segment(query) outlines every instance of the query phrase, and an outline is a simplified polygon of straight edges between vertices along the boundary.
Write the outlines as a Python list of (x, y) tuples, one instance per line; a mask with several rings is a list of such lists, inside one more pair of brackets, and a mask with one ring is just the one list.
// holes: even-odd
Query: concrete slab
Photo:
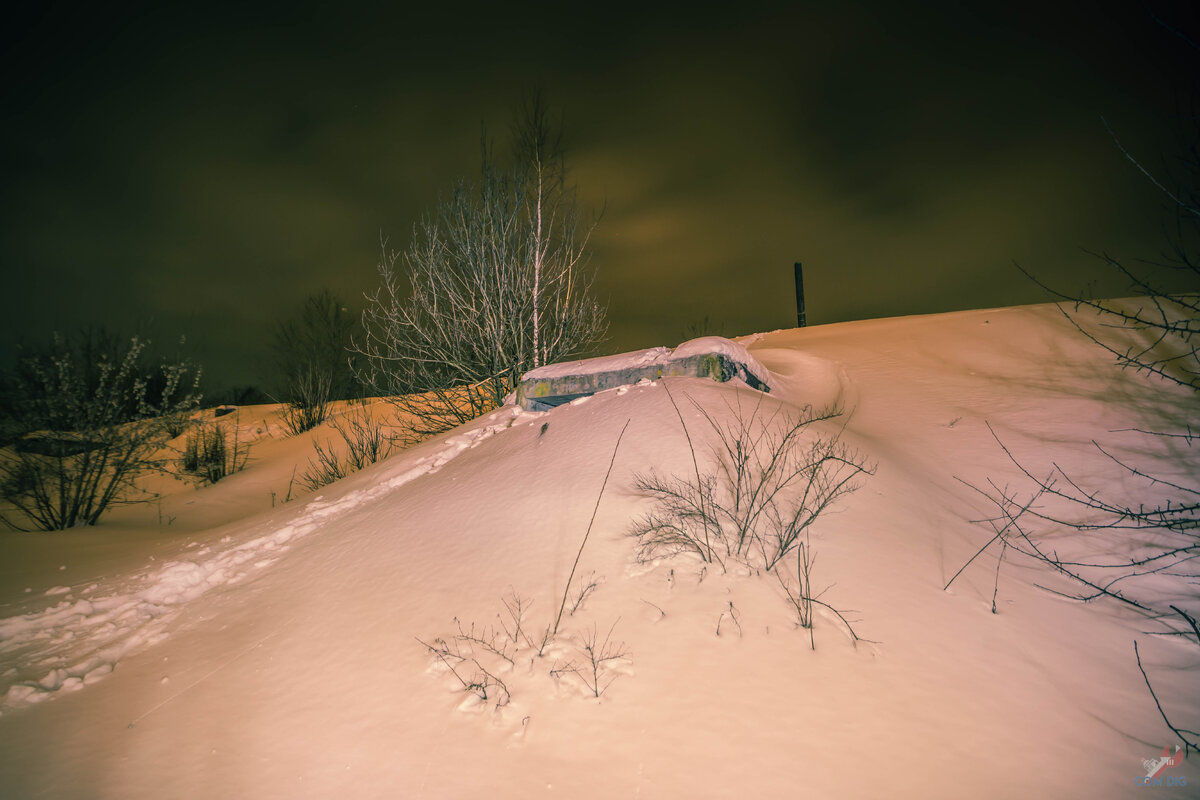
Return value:
[(758, 391), (769, 392), (768, 373), (742, 346), (721, 337), (705, 337), (685, 344), (673, 350), (661, 347), (630, 353), (551, 365), (532, 371), (523, 376), (516, 390), (517, 403), (528, 410), (546, 410), (596, 392), (636, 383), (644, 379), (655, 380), (665, 377), (699, 377), (724, 382), (737, 378)]

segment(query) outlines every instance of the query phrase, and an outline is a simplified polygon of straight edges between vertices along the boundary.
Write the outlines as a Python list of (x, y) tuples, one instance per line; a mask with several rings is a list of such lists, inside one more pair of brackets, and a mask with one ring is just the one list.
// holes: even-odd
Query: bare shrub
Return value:
[(162, 418), (162, 423), (167, 436), (172, 439), (179, 437), (193, 426), (193, 421), (189, 414), (182, 413), (166, 414)]
[[(1200, 130), (1194, 79), (1179, 114), (1182, 124), (1178, 151), (1165, 158), (1157, 169), (1133, 154), (1104, 122), (1116, 148), (1136, 172), (1158, 190), (1169, 215), (1162, 229), (1166, 238), (1159, 255), (1135, 260), (1094, 252), (1102, 267), (1123, 279), (1137, 303), (1093, 298), (1091, 291), (1063, 291), (1047, 284), (1021, 266), (1021, 270), (1055, 299), (1062, 314), (1084, 338), (1109, 355), (1120, 369), (1145, 376), (1159, 394), (1160, 405), (1170, 413), (1140, 429), (1110, 432), (1136, 435), (1141, 443), (1131, 456), (1117, 456), (1114, 444), (1094, 442), (1097, 463), (1106, 464), (1119, 479), (1102, 488), (1057, 463), (1038, 468), (1018, 458), (993, 431), (997, 443), (1019, 474), (1014, 485), (988, 478), (985, 483), (969, 483), (992, 507), (981, 523), (991, 535), (951, 579), (947, 586), (988, 548), (998, 549), (996, 596), (1000, 564), (1008, 553), (1023, 554), (1069, 578), (1074, 588), (1063, 593), (1081, 602), (1115, 600), (1162, 624), (1168, 634), (1200, 642), (1200, 629), (1195, 625), (1197, 572), (1195, 560), (1200, 554), (1200, 468), (1193, 445), (1200, 432)], [(1194, 76), (1200, 66), (1200, 43), (1186, 17), (1150, 14), (1163, 31), (1163, 44), (1183, 43), (1179, 74), (1164, 75), (1172, 85), (1180, 75)], [(1198, 745), (1200, 734), (1170, 722), (1143, 668), (1135, 639), (1135, 658), (1160, 715), (1188, 751)], [(1064, 535), (1081, 552), (1069, 555), (1051, 537)]]
[(496, 711), (507, 705), (511, 700), (511, 694), (506, 683), (487, 667), (479, 658), (470, 643), (456, 637), (446, 640), (439, 637), (428, 643), (418, 639), (420, 643), (446, 667), (460, 685), (463, 691), (473, 695), (481, 702), (492, 702)]
[[(814, 604), (826, 607), (840, 619), (856, 643), (859, 639), (847, 620), (836, 608), (821, 601), (811, 588), (811, 570), (815, 557), (808, 539), (811, 526), (838, 500), (856, 490), (861, 479), (876, 470), (864, 457), (842, 443), (839, 436), (812, 435), (810, 426), (839, 417), (840, 409), (790, 411), (775, 402), (772, 409), (764, 408), (765, 396), (760, 394), (751, 407), (726, 401), (725, 414), (716, 414), (691, 401), (707, 424), (711, 457), (702, 469), (695, 442), (665, 379), (662, 384), (681, 424), (689, 447), (694, 472), (688, 476), (664, 476), (652, 471), (635, 475), (634, 489), (654, 502), (651, 510), (633, 522), (630, 532), (638, 541), (638, 558), (645, 560), (691, 552), (706, 565), (715, 564), (726, 570), (730, 562), (774, 574), (816, 649), (812, 632)], [(739, 614), (732, 604), (717, 620), (718, 637), (726, 618), (741, 633)], [(794, 587), (780, 575), (780, 566), (794, 557), (798, 582)]]
[(309, 466), (301, 477), (301, 483), (313, 491), (347, 476), (388, 456), (394, 444), (394, 437), (385, 431), (382, 423), (373, 418), (369, 410), (362, 407), (348, 410), (342, 417), (332, 423), (332, 427), (339, 435), (344, 446), (340, 448), (331, 442), (313, 441), (316, 459), (309, 462)]
[(275, 370), (282, 400), (285, 404), (283, 419), (285, 426), (293, 435), (319, 426), (329, 416), (332, 401), (349, 399), (359, 391), (351, 369), (349, 347), (357, 325), (356, 318), (335, 294), (327, 289), (306, 297), (298, 313), (277, 325), (272, 344)]
[(223, 425), (215, 422), (200, 425), (187, 435), (179, 462), (180, 471), (198, 478), (201, 482), (211, 484), (245, 468), (249, 453), (249, 446), (241, 442), (237, 421), (235, 416), (232, 445), (229, 441), (229, 434)]
[[(1109, 597), (1162, 618), (1174, 616), (1159, 584), (1162, 578), (1174, 575), (1178, 596), (1194, 595), (1196, 569), (1190, 562), (1200, 555), (1200, 465), (1193, 445), (1200, 436), (1200, 127), (1194, 83), (1180, 116), (1179, 148), (1156, 169), (1129, 151), (1110, 127), (1107, 132), (1132, 169), (1157, 189), (1167, 211), (1162, 252), (1156, 257), (1131, 259), (1095, 252), (1099, 264), (1125, 281), (1136, 302), (1096, 299), (1087, 291), (1063, 291), (1050, 286), (1022, 267), (1022, 271), (1056, 300), (1060, 311), (1081, 336), (1109, 355), (1118, 369), (1145, 376), (1163, 413), (1145, 429), (1113, 431), (1139, 443), (1130, 456), (1117, 456), (1115, 444), (1094, 442), (1096, 463), (1108, 465), (1120, 489), (1101, 489), (1056, 463), (1037, 468), (1017, 458), (997, 435), (996, 442), (1021, 475), (1013, 486), (988, 480), (986, 485), (971, 484), (995, 509), (984, 522), (993, 533), (983, 550), (995, 544), (1030, 556), (1077, 581), (1079, 600)], [(1044, 540), (1044, 534), (1056, 530), (1083, 533), (1100, 557), (1061, 558)], [(1167, 42), (1183, 41), (1190, 75), (1200, 66), (1200, 45), (1188, 25), (1177, 27), (1156, 16)], [(1186, 632), (1183, 619), (1175, 625)]]
[(504, 615), (496, 614), (496, 624), (478, 625), (473, 622), (466, 626), (456, 617), (454, 621), (457, 632), (447, 637), (436, 637), (429, 642), (416, 640), (453, 675), (462, 691), (473, 695), (481, 702), (491, 703), (496, 711), (511, 702), (511, 690), (497, 674), (511, 670), (519, 654), (534, 653), (539, 658), (552, 638), (548, 628), (540, 638), (531, 637), (525, 629), (527, 616), (531, 603), (512, 590), (503, 600)]
[(333, 424), (334, 429), (340, 434), (347, 447), (347, 464), (354, 470), (360, 470), (388, 456), (393, 446), (393, 437), (385, 431), (383, 423), (375, 420), (367, 409), (361, 409), (349, 411)]
[(806, 533), (805, 540), (798, 545), (795, 552), (796, 570), (796, 581), (794, 585), (782, 575), (783, 570), (775, 569), (774, 574), (782, 589), (789, 604), (795, 611), (798, 626), (809, 631), (811, 649), (815, 650), (815, 620), (814, 611), (816, 606), (823, 607), (836, 616), (844, 627), (854, 643), (862, 641), (843, 612), (819, 598), (824, 593), (813, 590), (812, 572), (816, 557)]
[(586, 575), (581, 577), (575, 592), (570, 599), (570, 607), (567, 613), (570, 616), (574, 616), (583, 606), (589, 596), (598, 588), (600, 580), (593, 570)]
[(294, 375), (287, 391), (288, 400), (284, 403), (282, 411), (282, 421), (287, 431), (294, 435), (310, 430), (325, 421), (328, 416), (332, 400), (332, 373), (316, 365), (307, 365)]
[[(490, 704), (496, 712), (511, 702), (517, 668), (534, 675), (533, 666), (559, 638), (550, 623), (531, 629), (529, 614), (533, 603), (512, 590), (502, 600), (502, 610), (491, 624), (465, 623), (454, 617), (455, 633), (426, 640), (416, 639), (453, 677), (458, 690), (472, 695), (481, 703)], [(573, 675), (595, 697), (600, 697), (617, 676), (619, 662), (629, 660), (630, 654), (624, 645), (612, 641), (615, 621), (602, 641), (595, 626), (570, 638), (575, 655), (564, 662), (555, 661), (547, 674), (556, 680)]]
[(635, 475), (635, 490), (654, 501), (654, 509), (634, 522), (631, 532), (639, 542), (639, 556), (646, 560), (688, 551), (706, 562), (725, 566), (729, 559), (770, 571), (798, 546), (801, 536), (834, 502), (858, 488), (858, 479), (875, 471), (862, 456), (843, 444), (838, 437), (807, 436), (811, 425), (839, 417), (840, 409), (788, 411), (780, 404), (767, 411), (761, 395), (750, 409), (728, 404), (729, 415), (717, 416), (695, 404), (713, 435), (712, 466), (702, 471), (690, 433), (688, 438), (695, 468), (694, 476), (664, 476), (652, 471)]
[(628, 659), (629, 653), (624, 644), (614, 642), (611, 637), (617, 623), (615, 621), (602, 641), (598, 636), (598, 629), (593, 625), (592, 629), (578, 636), (576, 642), (577, 659), (569, 660), (560, 666), (556, 664), (550, 671), (551, 676), (557, 679), (567, 675), (575, 675), (595, 698), (599, 698), (619, 675), (614, 669), (617, 663)]
[(300, 483), (313, 491), (342, 479), (350, 474), (345, 463), (331, 443), (324, 444), (314, 440), (315, 460), (311, 460), (304, 474), (300, 476)]
[[(1072, 578), (1080, 588), (1072, 595), (1083, 602), (1106, 596), (1161, 618), (1172, 616), (1157, 580), (1174, 575), (1181, 587), (1196, 578), (1191, 563), (1200, 553), (1200, 484), (1195, 479), (1193, 442), (1200, 436), (1200, 294), (1200, 197), (1200, 128), (1192, 119), (1187, 146), (1174, 175), (1156, 176), (1113, 138), (1131, 165), (1161, 191), (1172, 207), (1166, 254), (1159, 260), (1124, 261), (1104, 253), (1096, 256), (1105, 266), (1127, 279), (1131, 293), (1143, 296), (1134, 302), (1094, 299), (1084, 292), (1070, 293), (1051, 288), (1028, 271), (1024, 273), (1058, 300), (1058, 309), (1081, 335), (1112, 357), (1117, 368), (1144, 376), (1156, 387), (1168, 417), (1150, 428), (1109, 432), (1142, 439), (1133, 457), (1117, 456), (1115, 445), (1093, 442), (1097, 464), (1107, 464), (1125, 488), (1120, 492), (1089, 487), (1087, 481), (1056, 463), (1037, 468), (1018, 458), (993, 430), (993, 438), (1019, 474), (1019, 483), (966, 483), (990, 503), (994, 512), (981, 521), (993, 534), (962, 569), (991, 546), (1029, 556)], [(1120, 554), (1073, 558), (1060, 556), (1044, 539), (1056, 530), (1086, 533), (1096, 552)], [(1176, 477), (1159, 474), (1147, 463), (1150, 454), (1168, 451), (1173, 462), (1192, 465), (1191, 473)]]
[(95, 524), (114, 505), (150, 499), (138, 494), (134, 482), (142, 473), (163, 467), (161, 449), (170, 436), (171, 420), (194, 409), (199, 403), (199, 372), (183, 361), (162, 361), (156, 368), (146, 361), (146, 342), (134, 337), (124, 349), (115, 345), (96, 351), (92, 337), (73, 342), (56, 335), (47, 352), (23, 360), (17, 373), (9, 379), (10, 417), (17, 427), (15, 446), (0, 452), (0, 494), (17, 513), (0, 515), (0, 521), (19, 530), (29, 526), (48, 531)]

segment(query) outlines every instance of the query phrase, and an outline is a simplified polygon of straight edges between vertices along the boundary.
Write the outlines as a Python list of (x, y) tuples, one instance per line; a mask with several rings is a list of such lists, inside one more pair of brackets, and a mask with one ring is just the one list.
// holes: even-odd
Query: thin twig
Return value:
[(618, 437), (591, 517), (565, 586), (561, 604), (551, 635), (557, 635), (565, 607), (569, 590), (583, 551), (589, 536), (602, 498), (615, 461), (621, 440), (631, 420), (627, 419)]
[(692, 458), (699, 492), (698, 501), (700, 505), (701, 517), (704, 523), (705, 548), (707, 552), (706, 560), (712, 562), (713, 554), (709, 536), (709, 525), (708, 518), (704, 516), (703, 489), (694, 445), (687, 427), (680, 410), (672, 395), (668, 386), (668, 381), (664, 377), (662, 384), (681, 424), (689, 446), (689, 450)]
[(1200, 745), (1187, 739), (1183, 733), (1187, 733), (1196, 736), (1197, 732), (1178, 728), (1173, 725), (1165, 713), (1144, 669), (1141, 662), (1137, 641), (1134, 639), (1134, 647), (1137, 664), (1149, 691), (1165, 723), (1176, 735), (1185, 746), (1185, 759), (1192, 748), (1200, 750)]
[(1198, 625), (1197, 620), (1185, 611), (1174, 605), (1169, 605), (1170, 608), (1175, 611), (1187, 621), (1197, 636), (1197, 642), (1200, 643), (1200, 628)]

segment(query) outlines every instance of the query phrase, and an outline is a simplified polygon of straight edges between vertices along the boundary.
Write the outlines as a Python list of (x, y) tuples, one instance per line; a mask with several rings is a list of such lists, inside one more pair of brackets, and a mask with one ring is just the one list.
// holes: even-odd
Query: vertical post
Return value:
[(794, 268), (795, 274), (796, 301), (797, 309), (797, 327), (806, 327), (806, 314), (802, 266), (801, 262), (795, 262)]

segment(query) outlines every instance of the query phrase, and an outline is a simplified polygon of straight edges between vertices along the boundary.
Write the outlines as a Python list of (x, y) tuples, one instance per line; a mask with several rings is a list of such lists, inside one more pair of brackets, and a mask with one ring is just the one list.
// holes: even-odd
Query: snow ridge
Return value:
[[(484, 419), (482, 424), (446, 439), (440, 449), (413, 462), (407, 469), (370, 487), (353, 491), (331, 502), (316, 496), (295, 519), (253, 539), (213, 552), (209, 547), (198, 551), (194, 559), (169, 562), (142, 578), (140, 587), (96, 597), (96, 584), (82, 591), (87, 596), (74, 599), (64, 586), (51, 590), (55, 595), (67, 594), (63, 601), (43, 611), (0, 618), (0, 663), (17, 664), (0, 675), (0, 714), (51, 698), (60, 692), (75, 691), (110, 674), (124, 656), (166, 638), (169, 624), (185, 604), (218, 587), (236, 584), (278, 560), (295, 542), (324, 527), (321, 523), (391, 492), (420, 477), (436, 472), (464, 451), (513, 426), (519, 417), (540, 417), (542, 412), (529, 412), (517, 407), (504, 407)], [(220, 543), (230, 544), (233, 537), (225, 536)]]

